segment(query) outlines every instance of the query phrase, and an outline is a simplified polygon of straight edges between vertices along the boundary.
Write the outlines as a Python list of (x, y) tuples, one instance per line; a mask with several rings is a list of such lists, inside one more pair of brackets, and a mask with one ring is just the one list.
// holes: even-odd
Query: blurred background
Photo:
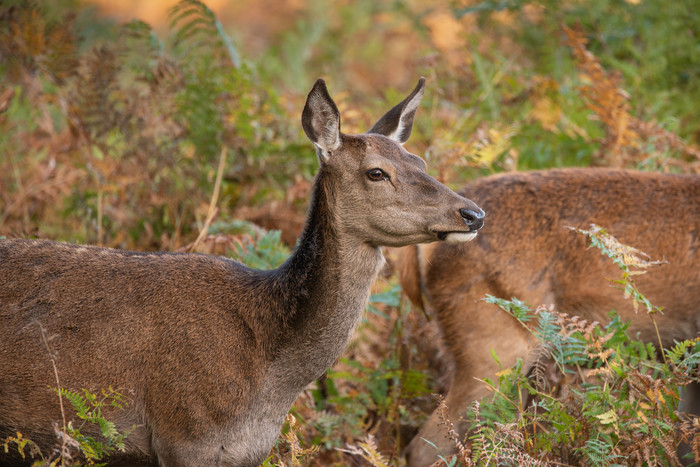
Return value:
[(29, 235), (139, 249), (177, 249), (193, 241), (206, 221), (221, 153), (225, 152), (217, 219), (246, 219), (284, 232), (283, 240), (292, 245), (300, 227), (316, 162), (299, 124), (305, 96), (317, 77), (324, 77), (341, 111), (344, 132), (362, 132), (411, 90), (420, 76), (428, 78), (428, 88), (408, 149), (426, 158), (432, 174), (454, 187), (474, 177), (498, 171), (577, 165), (610, 165), (667, 170), (695, 170), (698, 155), (700, 83), (700, 20), (691, 1), (632, 0), (558, 1), (286, 0), (185, 2), (122, 0), (5, 1), (0, 10), (0, 185), (0, 235)]
[[(177, 250), (227, 254), (255, 267), (272, 267), (284, 260), (301, 229), (317, 164), (314, 151), (301, 129), (300, 117), (306, 95), (317, 78), (324, 77), (340, 110), (344, 133), (363, 132), (412, 90), (421, 75), (427, 78), (427, 91), (406, 149), (425, 158), (431, 174), (455, 189), (470, 179), (502, 171), (568, 166), (612, 166), (696, 174), (700, 158), (700, 20), (696, 0), (218, 0), (200, 1), (112, 0), (4, 0), (0, 6), (0, 236), (47, 238), (140, 250)], [(441, 389), (435, 348), (424, 348), (432, 330), (421, 315), (407, 312), (394, 280), (387, 276), (377, 286), (368, 318), (338, 370), (303, 396), (295, 412), (302, 426), (297, 431), (303, 446), (319, 445), (322, 452), (306, 453), (318, 465), (344, 464), (347, 455), (333, 450), (368, 433), (376, 433), (380, 450), (392, 461), (434, 404), (429, 394)]]

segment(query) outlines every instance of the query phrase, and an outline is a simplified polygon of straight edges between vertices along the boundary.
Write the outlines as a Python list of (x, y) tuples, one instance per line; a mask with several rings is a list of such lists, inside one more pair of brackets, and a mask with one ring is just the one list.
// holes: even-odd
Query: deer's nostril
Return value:
[(459, 209), (460, 214), (466, 223), (470, 230), (477, 230), (483, 227), (484, 223), (483, 219), (484, 219), (485, 214), (483, 210), (479, 209), (478, 212), (470, 209)]

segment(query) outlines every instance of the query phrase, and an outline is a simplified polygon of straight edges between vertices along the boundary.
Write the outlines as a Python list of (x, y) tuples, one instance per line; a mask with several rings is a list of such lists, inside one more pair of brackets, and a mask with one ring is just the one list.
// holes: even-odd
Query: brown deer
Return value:
[(287, 411), (305, 386), (321, 375), (340, 355), (361, 315), (373, 280), (384, 261), (379, 245), (397, 246), (441, 240), (457, 243), (474, 239), (485, 215), (477, 206), (427, 175), (424, 160), (402, 148), (411, 133), (414, 116), (424, 92), (425, 81), (422, 77), (414, 91), (385, 115), (364, 135), (341, 134), (339, 113), (322, 80), (318, 80), (308, 96), (302, 115), (302, 128), (315, 147), (320, 167), (314, 182), (306, 224), (296, 250), (278, 270), (254, 271), (226, 258), (204, 255), (131, 252), (38, 240), (0, 240), (0, 362), (0, 438), (18, 431), (48, 449), (55, 443), (54, 423), (62, 420), (56, 393), (49, 388), (57, 386), (48, 349), (53, 355), (61, 386), (73, 390), (115, 387), (131, 396), (128, 408), (110, 414), (120, 430), (134, 429), (126, 440), (126, 457), (164, 466), (223, 465), (257, 466), (265, 459), (277, 437)]
[[(439, 244), (402, 248), (397, 255), (397, 267), (404, 290), (414, 303), (424, 307), (436, 318), (453, 371), (446, 399), (450, 418), (463, 436), (467, 428), (458, 421), (470, 403), (488, 394), (486, 386), (474, 378), (493, 378), (499, 369), (490, 353), (494, 351), (505, 368), (515, 364), (518, 357), (526, 358), (535, 340), (515, 319), (494, 305), (481, 301), (487, 294), (506, 299), (517, 297), (532, 306), (553, 304), (558, 311), (605, 323), (609, 311), (614, 308), (624, 321), (631, 321), (629, 335), (659, 344), (652, 321), (644, 311), (634, 312), (632, 303), (606, 279), (620, 277), (619, 269), (596, 249), (587, 249), (588, 239), (566, 227), (587, 228), (593, 223), (604, 227), (621, 242), (644, 251), (654, 259), (667, 261), (635, 279), (640, 290), (653, 304), (664, 307), (664, 314), (655, 317), (664, 346), (673, 345), (674, 341), (697, 337), (700, 325), (700, 177), (604, 169), (564, 169), (538, 172), (502, 174), (476, 180), (459, 192), (479, 204), (488, 214), (487, 224), (476, 240), (468, 245)], [(409, 466), (426, 466), (437, 460), (437, 450), (420, 438), (430, 440), (446, 455), (454, 452), (453, 443), (446, 438), (437, 413), (433, 413), (406, 449)], [(698, 408), (690, 397), (684, 402), (686, 411), (698, 414)]]

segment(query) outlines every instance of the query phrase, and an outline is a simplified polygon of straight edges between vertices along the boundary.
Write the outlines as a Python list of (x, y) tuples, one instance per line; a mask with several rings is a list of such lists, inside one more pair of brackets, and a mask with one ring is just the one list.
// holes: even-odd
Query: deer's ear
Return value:
[(302, 113), (302, 124), (304, 131), (309, 139), (314, 143), (320, 163), (324, 163), (328, 161), (333, 151), (339, 149), (341, 145), (340, 124), (340, 116), (337, 107), (329, 94), (324, 79), (318, 79), (308, 95), (306, 104)]
[(416, 87), (408, 97), (394, 107), (376, 122), (375, 125), (366, 133), (371, 133), (380, 134), (388, 137), (401, 144), (403, 144), (407, 141), (411, 134), (415, 114), (424, 94), (425, 86), (425, 78), (421, 76)]

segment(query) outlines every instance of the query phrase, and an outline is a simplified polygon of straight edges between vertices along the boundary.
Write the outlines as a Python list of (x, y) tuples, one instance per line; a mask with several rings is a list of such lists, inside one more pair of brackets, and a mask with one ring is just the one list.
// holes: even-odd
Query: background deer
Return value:
[[(614, 308), (624, 321), (630, 321), (629, 334), (658, 345), (652, 322), (644, 311), (634, 312), (632, 304), (606, 278), (620, 278), (620, 270), (596, 249), (588, 249), (588, 238), (566, 227), (589, 228), (591, 222), (604, 227), (621, 242), (644, 251), (654, 259), (668, 262), (634, 278), (640, 290), (655, 305), (663, 307), (664, 314), (655, 316), (664, 346), (673, 345), (674, 341), (697, 337), (700, 326), (700, 177), (603, 169), (570, 169), (496, 175), (469, 183), (460, 193), (476, 202), (488, 212), (487, 224), (476, 241), (468, 245), (439, 244), (401, 249), (397, 259), (397, 266), (404, 289), (413, 302), (422, 306), (425, 296), (427, 309), (435, 316), (454, 370), (446, 399), (450, 418), (464, 435), (466, 427), (457, 423), (469, 404), (488, 394), (486, 386), (474, 378), (499, 380), (494, 374), (499, 370), (490, 352), (494, 351), (505, 368), (514, 365), (518, 357), (526, 357), (534, 344), (534, 337), (503, 310), (480, 300), (488, 294), (505, 299), (516, 297), (533, 306), (553, 304), (558, 311), (605, 323), (609, 311)], [(406, 455), (410, 466), (426, 466), (436, 460), (437, 450), (420, 438), (432, 441), (445, 453), (454, 452), (454, 447), (438, 424), (438, 416), (434, 412), (407, 448)], [(699, 413), (689, 394), (698, 389), (694, 387), (686, 394), (685, 408), (692, 413)]]
[(301, 118), (304, 131), (315, 146), (320, 168), (314, 183), (306, 224), (297, 248), (279, 270), (254, 271), (226, 258), (200, 255), (130, 252), (37, 240), (0, 240), (0, 362), (0, 438), (18, 431), (48, 449), (55, 443), (54, 423), (61, 420), (57, 396), (49, 387), (57, 384), (42, 332), (54, 356), (62, 387), (76, 391), (85, 388), (93, 391), (111, 386), (129, 394), (131, 402), (127, 409), (110, 414), (120, 431), (135, 427), (126, 440), (126, 456), (166, 466), (221, 465), (260, 465), (274, 444), (287, 411), (304, 387), (322, 374), (343, 350), (368, 298), (370, 286), (384, 260), (379, 245), (397, 246), (439, 240), (461, 242), (473, 239), (483, 223), (483, 211), (426, 174), (423, 160), (403, 149), (425, 86), (422, 78), (413, 92), (378, 121), (366, 135), (342, 135), (338, 110), (321, 79), (310, 92)]

